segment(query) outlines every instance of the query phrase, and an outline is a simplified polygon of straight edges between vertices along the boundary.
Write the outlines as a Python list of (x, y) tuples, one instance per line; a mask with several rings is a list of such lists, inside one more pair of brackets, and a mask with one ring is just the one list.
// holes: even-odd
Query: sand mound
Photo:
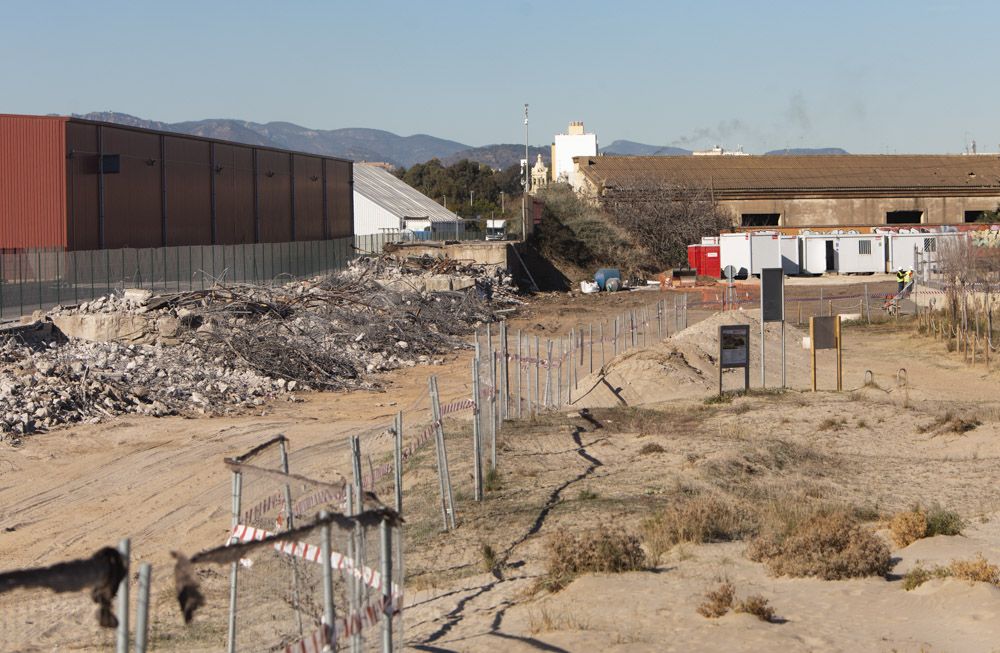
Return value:
[[(760, 383), (760, 311), (717, 312), (706, 319), (683, 330), (663, 342), (646, 349), (627, 352), (608, 362), (603, 369), (581, 379), (573, 405), (589, 407), (605, 407), (625, 404), (636, 405), (703, 396), (718, 389), (718, 330), (721, 325), (750, 324), (750, 351), (751, 385), (756, 388)], [(765, 328), (765, 344), (769, 386), (780, 384), (780, 353), (781, 333), (780, 324), (768, 323)], [(801, 354), (802, 330), (786, 323), (785, 330), (787, 374), (808, 373), (808, 362)], [(727, 370), (724, 375), (724, 387), (731, 389), (742, 387), (742, 370)]]

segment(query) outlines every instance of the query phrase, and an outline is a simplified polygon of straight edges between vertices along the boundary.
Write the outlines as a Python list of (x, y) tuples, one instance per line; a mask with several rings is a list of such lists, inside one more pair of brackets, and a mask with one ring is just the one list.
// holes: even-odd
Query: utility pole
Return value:
[(528, 139), (528, 104), (524, 103), (525, 151), (524, 163), (522, 167), (523, 178), (522, 181), (523, 190), (522, 197), (522, 241), (526, 240), (526, 198), (529, 190)]

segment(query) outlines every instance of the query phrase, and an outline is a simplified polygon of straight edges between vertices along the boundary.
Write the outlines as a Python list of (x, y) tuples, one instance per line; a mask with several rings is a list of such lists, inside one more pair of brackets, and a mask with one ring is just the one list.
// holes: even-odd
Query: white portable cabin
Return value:
[(799, 249), (798, 238), (795, 236), (781, 235), (780, 242), (781, 266), (785, 275), (798, 275), (800, 272)]
[(879, 234), (838, 234), (834, 240), (834, 245), (836, 269), (839, 274), (864, 273), (884, 273), (886, 264), (885, 237)]
[(965, 237), (963, 233), (893, 233), (887, 234), (888, 246), (888, 270), (893, 271), (900, 269), (909, 270), (915, 268), (917, 252), (921, 252), (923, 263), (936, 263), (940, 250), (947, 239)]
[(835, 236), (826, 234), (809, 234), (799, 236), (800, 274), (809, 275), (820, 275), (836, 269), (836, 253), (834, 247)]
[(763, 268), (783, 268), (781, 248), (781, 236), (777, 233), (752, 233), (750, 240), (751, 266), (749, 271), (754, 275), (760, 275)]
[(703, 245), (719, 245), (719, 236), (702, 236), (700, 244)]
[(719, 236), (720, 258), (721, 271), (731, 265), (736, 271), (736, 277), (746, 277), (750, 275), (751, 261), (750, 233), (724, 233)]

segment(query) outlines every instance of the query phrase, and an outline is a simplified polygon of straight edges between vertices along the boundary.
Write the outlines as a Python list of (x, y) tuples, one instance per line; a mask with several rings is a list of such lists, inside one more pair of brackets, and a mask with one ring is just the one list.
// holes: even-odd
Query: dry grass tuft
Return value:
[(1000, 587), (1000, 566), (989, 563), (980, 553), (976, 558), (969, 560), (953, 560), (948, 566), (937, 566), (930, 568), (925, 568), (919, 564), (904, 576), (903, 583), (904, 589), (908, 591), (916, 588), (931, 579), (952, 577), (971, 582), (984, 582)]
[(494, 573), (498, 570), (499, 560), (497, 553), (490, 544), (483, 542), (480, 547), (481, 559), (481, 566), (483, 570), (488, 573)]
[(766, 622), (773, 622), (775, 619), (775, 613), (773, 607), (771, 607), (767, 599), (760, 595), (751, 595), (739, 603), (735, 608), (735, 612), (751, 614)]
[(650, 442), (644, 445), (639, 449), (638, 453), (641, 455), (648, 455), (653, 454), (664, 453), (665, 449), (661, 445), (657, 443)]
[(921, 509), (898, 512), (891, 520), (889, 526), (893, 540), (897, 546), (904, 547), (926, 536), (928, 525), (926, 515)]
[(721, 584), (717, 589), (709, 591), (705, 595), (705, 601), (697, 607), (697, 612), (707, 618), (718, 618), (723, 616), (733, 607), (735, 596), (735, 588), (732, 583), (727, 581)]
[(563, 588), (579, 575), (585, 573), (620, 573), (643, 569), (647, 561), (639, 540), (636, 536), (620, 531), (612, 531), (605, 527), (600, 527), (594, 531), (578, 535), (561, 531), (552, 535), (547, 544), (548, 557), (546, 575), (539, 581), (539, 588), (551, 591), (557, 591)]
[(760, 595), (752, 595), (741, 601), (736, 601), (735, 587), (731, 582), (725, 581), (715, 589), (705, 593), (705, 599), (697, 608), (697, 612), (707, 618), (720, 618), (731, 610), (738, 613), (751, 614), (758, 617), (761, 621), (771, 622), (775, 621), (775, 613), (767, 599)]
[(750, 542), (746, 552), (750, 559), (764, 563), (772, 574), (798, 577), (816, 577), (826, 580), (871, 576), (884, 576), (892, 566), (889, 549), (881, 539), (859, 523), (853, 515), (843, 509), (830, 512), (820, 512), (794, 526), (787, 532), (772, 532), (759, 536)]
[(684, 542), (697, 543), (740, 539), (756, 533), (757, 527), (757, 516), (752, 510), (735, 500), (706, 495), (699, 495), (672, 502), (660, 512), (642, 524), (643, 540), (654, 562), (659, 560), (662, 554), (677, 544)]
[(834, 430), (839, 430), (847, 425), (846, 419), (842, 418), (825, 418), (816, 428), (821, 431)]
[(495, 492), (500, 490), (502, 486), (500, 475), (498, 471), (495, 467), (490, 467), (483, 477), (483, 483), (484, 491), (489, 492)]
[(976, 558), (971, 560), (953, 560), (949, 566), (949, 571), (953, 577), (971, 582), (984, 582), (996, 585), (1000, 585), (1000, 567), (990, 563), (979, 553)]

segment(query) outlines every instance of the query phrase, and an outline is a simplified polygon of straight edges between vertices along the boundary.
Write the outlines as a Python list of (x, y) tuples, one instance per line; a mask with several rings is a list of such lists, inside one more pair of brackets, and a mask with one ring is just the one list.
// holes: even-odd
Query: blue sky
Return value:
[(531, 143), (545, 144), (571, 120), (583, 120), (604, 145), (618, 139), (701, 148), (717, 144), (757, 152), (781, 147), (838, 146), (857, 153), (959, 152), (974, 138), (982, 151), (1000, 149), (1000, 89), (994, 43), (1000, 3), (981, 1), (775, 1), (571, 2), (388, 1), (186, 2), (1, 0), (0, 21), (0, 113), (63, 113), (114, 110), (169, 122), (224, 116), (260, 122), (284, 120), (316, 128), (376, 127), (402, 134), (426, 133), (467, 143), (523, 142), (522, 104), (531, 103)]

